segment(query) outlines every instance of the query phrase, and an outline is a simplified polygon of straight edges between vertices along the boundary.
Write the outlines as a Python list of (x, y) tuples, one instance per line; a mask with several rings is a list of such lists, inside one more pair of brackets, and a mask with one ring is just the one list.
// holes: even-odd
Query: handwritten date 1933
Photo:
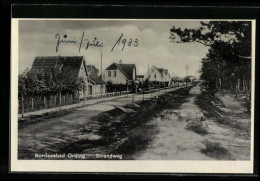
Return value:
[(126, 38), (123, 38), (123, 34), (124, 36), (123, 32), (116, 42), (112, 48), (111, 51), (111, 53), (118, 44), (118, 47), (121, 43), (122, 45), (122, 52), (127, 44), (128, 47), (134, 46), (135, 47), (139, 46), (138, 45), (138, 39), (135, 39), (134, 41), (130, 38), (128, 42)]

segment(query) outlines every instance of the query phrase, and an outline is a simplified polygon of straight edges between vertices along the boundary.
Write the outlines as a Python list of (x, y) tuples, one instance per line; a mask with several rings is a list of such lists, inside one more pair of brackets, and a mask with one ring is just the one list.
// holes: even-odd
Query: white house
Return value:
[(114, 84), (126, 84), (127, 81), (131, 80), (135, 80), (136, 78), (136, 68), (135, 64), (122, 64), (121, 62), (119, 63), (113, 63), (105, 69), (103, 77), (105, 81), (106, 82), (110, 81)]
[(149, 81), (154, 82), (154, 81), (162, 83), (164, 83), (168, 84), (170, 81), (170, 74), (168, 73), (168, 69), (158, 68), (155, 66), (151, 66), (150, 68), (149, 66), (148, 72), (144, 75), (144, 79), (150, 78), (149, 79)]

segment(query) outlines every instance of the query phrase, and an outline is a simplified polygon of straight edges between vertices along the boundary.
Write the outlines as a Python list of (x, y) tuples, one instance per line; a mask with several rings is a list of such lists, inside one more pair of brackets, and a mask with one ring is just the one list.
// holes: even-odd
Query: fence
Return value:
[[(24, 97), (23, 103), (24, 113), (29, 112), (31, 112), (44, 109), (52, 108), (61, 106), (66, 105), (78, 103), (80, 101), (77, 93), (74, 94), (64, 94), (59, 96), (59, 95), (44, 96), (40, 97)], [(18, 112), (19, 114), (22, 113), (22, 98), (19, 98), (18, 103), (19, 101), (19, 108)]]
[[(74, 94), (64, 94), (60, 96), (58, 95), (47, 96), (37, 97), (25, 97), (23, 101), (24, 113), (29, 112), (45, 109), (57, 107), (65, 105), (74, 104), (84, 100), (84, 97), (79, 97), (79, 96), (78, 92)], [(127, 95), (132, 91), (120, 91), (118, 92), (114, 92), (102, 94), (86, 95), (85, 100), (99, 99), (123, 95)], [(161, 91), (172, 88), (177, 87), (179, 87), (176, 85), (171, 85), (173, 86), (161, 88), (151, 87), (147, 90), (141, 91), (137, 93), (143, 94), (141, 93), (151, 93), (157, 91)], [(22, 112), (22, 101), (20, 97), (19, 100), (19, 108), (18, 113), (21, 114)]]
[[(87, 96), (86, 95), (85, 100), (98, 99), (117, 96), (123, 95), (127, 95), (130, 91), (122, 91), (120, 92), (114, 92), (102, 94), (90, 95)], [(84, 100), (84, 99), (80, 99), (83, 100)]]
[[(24, 113), (29, 112), (45, 109), (57, 107), (65, 105), (74, 104), (84, 100), (84, 98), (79, 98), (79, 95), (75, 93), (76, 94), (65, 94), (60, 96), (58, 95), (49, 96), (35, 97), (24, 97), (23, 100)], [(115, 92), (102, 94), (90, 95), (86, 96), (85, 99), (86, 100), (98, 99), (112, 97), (123, 95), (126, 95), (130, 92), (128, 91), (122, 91), (120, 92)], [(18, 101), (19, 103), (19, 107), (18, 114), (21, 114), (22, 112), (22, 100), (20, 97)]]

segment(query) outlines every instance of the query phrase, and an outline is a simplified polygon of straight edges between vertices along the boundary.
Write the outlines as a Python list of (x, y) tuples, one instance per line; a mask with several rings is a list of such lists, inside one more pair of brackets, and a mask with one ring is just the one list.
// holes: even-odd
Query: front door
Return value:
[(92, 86), (88, 86), (88, 95), (92, 95)]

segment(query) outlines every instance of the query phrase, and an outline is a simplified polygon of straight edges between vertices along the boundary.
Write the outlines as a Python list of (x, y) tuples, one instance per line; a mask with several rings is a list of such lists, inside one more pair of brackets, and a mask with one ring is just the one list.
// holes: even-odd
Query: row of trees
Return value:
[(81, 77), (76, 78), (76, 81), (74, 75), (67, 73), (67, 74), (54, 69), (49, 69), (51, 70), (46, 70), (42, 71), (38, 70), (27, 70), (18, 76), (18, 96), (21, 101), (22, 113), (23, 115), (24, 111), (24, 100), (27, 99), (31, 99), (32, 104), (33, 104), (33, 100), (39, 98), (41, 99), (43, 97), (45, 101), (45, 97), (56, 95), (59, 96), (60, 104), (61, 106), (61, 95), (64, 94), (71, 94), (79, 93), (79, 91), (85, 91), (86, 87), (84, 82), (85, 80)]
[(171, 35), (171, 41), (176, 43), (180, 43), (197, 42), (209, 47), (209, 50), (206, 56), (202, 60), (202, 66), (200, 71), (201, 75), (201, 79), (206, 83), (206, 85), (212, 89), (228, 89), (233, 91), (236, 95), (240, 91), (246, 91), (250, 92), (251, 82), (251, 22), (247, 21), (211, 21), (207, 22), (201, 22), (201, 25), (199, 29), (182, 29), (173, 27), (170, 31)]

